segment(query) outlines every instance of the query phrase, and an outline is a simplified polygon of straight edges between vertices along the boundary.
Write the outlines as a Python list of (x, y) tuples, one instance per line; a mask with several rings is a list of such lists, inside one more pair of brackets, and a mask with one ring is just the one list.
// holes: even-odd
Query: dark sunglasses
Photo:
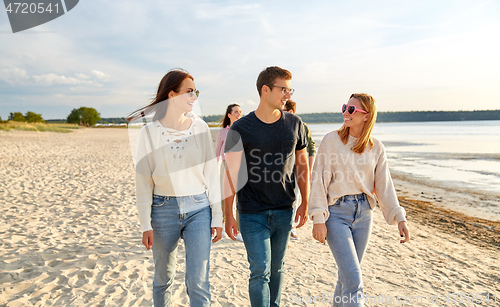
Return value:
[(342, 113), (345, 113), (347, 109), (347, 112), (352, 115), (353, 114), (357, 111), (363, 113), (367, 114), (368, 112), (361, 109), (356, 108), (356, 106), (352, 105), (343, 104), (342, 109)]

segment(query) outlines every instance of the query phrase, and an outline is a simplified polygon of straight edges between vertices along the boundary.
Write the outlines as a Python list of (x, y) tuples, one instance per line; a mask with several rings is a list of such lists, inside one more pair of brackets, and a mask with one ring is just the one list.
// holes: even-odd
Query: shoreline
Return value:
[[(395, 184), (398, 196), (407, 199), (417, 202), (423, 202), (427, 203), (434, 209), (446, 212), (450, 211), (460, 215), (474, 219), (484, 220), (485, 222), (500, 223), (500, 194), (493, 192), (473, 190), (459, 187), (451, 187), (442, 182), (425, 179), (420, 179), (408, 174), (403, 174), (395, 172), (390, 172)], [(401, 188), (398, 188), (398, 182), (404, 182)]]

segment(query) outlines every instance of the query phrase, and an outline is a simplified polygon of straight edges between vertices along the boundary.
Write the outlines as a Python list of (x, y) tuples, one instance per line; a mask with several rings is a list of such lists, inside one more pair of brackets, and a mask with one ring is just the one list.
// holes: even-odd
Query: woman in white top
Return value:
[(143, 235), (142, 242), (148, 250), (152, 248), (155, 268), (153, 287), (154, 306), (171, 306), (172, 285), (175, 275), (177, 246), (180, 238), (184, 239), (186, 258), (185, 282), (191, 306), (210, 306), (209, 261), (211, 243), (220, 240), (222, 233), (222, 212), (220, 206), (220, 186), (218, 169), (209, 128), (205, 122), (191, 113), (193, 105), (199, 94), (195, 86), (193, 77), (183, 70), (174, 70), (167, 73), (160, 82), (156, 96), (152, 103), (131, 114), (129, 121), (154, 114), (153, 121), (142, 128), (139, 136), (136, 163), (136, 185), (137, 207)]
[(334, 294), (333, 306), (363, 306), (363, 283), (360, 265), (370, 237), (372, 221), (372, 210), (378, 202), (387, 223), (398, 225), (401, 243), (407, 242), (410, 238), (404, 210), (399, 204), (388, 168), (386, 153), (383, 144), (371, 136), (377, 113), (375, 100), (368, 94), (352, 94), (348, 102), (342, 106), (344, 124), (339, 130), (330, 132), (323, 138), (317, 154), (312, 174), (309, 207), (308, 212), (314, 222), (313, 237), (324, 244), (327, 240), (338, 267), (338, 279)]

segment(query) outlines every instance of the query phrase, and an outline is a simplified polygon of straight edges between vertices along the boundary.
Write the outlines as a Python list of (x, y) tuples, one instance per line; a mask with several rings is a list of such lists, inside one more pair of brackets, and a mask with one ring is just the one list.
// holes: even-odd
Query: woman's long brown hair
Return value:
[(221, 120), (220, 123), (222, 128), (224, 128), (229, 125), (230, 125), (231, 122), (229, 117), (227, 116), (232, 113), (232, 109), (235, 107), (239, 107), (239, 105), (235, 103), (232, 104), (228, 105), (224, 116)]
[[(349, 99), (354, 98), (358, 99), (361, 103), (362, 109), (368, 112), (368, 120), (366, 121), (360, 136), (357, 143), (350, 149), (357, 153), (362, 154), (365, 150), (369, 144), (371, 149), (373, 146), (373, 141), (371, 135), (374, 125), (376, 121), (377, 114), (377, 110), (376, 103), (373, 97), (367, 94), (359, 93), (353, 93)], [(338, 130), (338, 134), (344, 144), (347, 144), (349, 137), (349, 132), (350, 128), (344, 125)]]
[(170, 71), (162, 78), (158, 86), (157, 93), (155, 97), (150, 104), (135, 111), (129, 114), (127, 120), (129, 123), (137, 119), (146, 117), (148, 114), (155, 113), (152, 121), (159, 120), (165, 116), (167, 109), (168, 105), (167, 101), (169, 93), (172, 91), (178, 93), (182, 82), (186, 79), (189, 78), (194, 81), (194, 78), (186, 71), (182, 69), (178, 68)]

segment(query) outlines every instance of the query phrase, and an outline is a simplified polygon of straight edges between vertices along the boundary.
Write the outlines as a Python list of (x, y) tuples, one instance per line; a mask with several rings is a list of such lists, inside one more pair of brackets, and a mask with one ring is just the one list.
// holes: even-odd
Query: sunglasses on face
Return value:
[(358, 109), (356, 106), (352, 105), (343, 104), (342, 109), (342, 113), (345, 113), (347, 109), (347, 112), (352, 115), (353, 114), (357, 111), (363, 113), (368, 113), (368, 112), (361, 109)]
[(198, 98), (200, 93), (200, 91), (198, 90), (192, 90), (187, 92), (191, 98), (195, 96), (197, 97), (195, 98)]

